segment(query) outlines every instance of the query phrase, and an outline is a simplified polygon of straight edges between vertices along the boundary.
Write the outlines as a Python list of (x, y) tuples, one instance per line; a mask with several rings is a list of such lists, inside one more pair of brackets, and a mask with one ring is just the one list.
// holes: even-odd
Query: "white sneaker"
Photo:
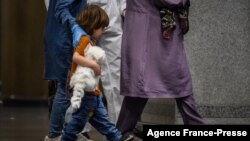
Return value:
[(77, 135), (77, 140), (75, 141), (94, 141), (90, 139), (89, 139), (80, 133), (78, 134)]
[(55, 137), (57, 138), (52, 138), (52, 139), (47, 136), (46, 136), (44, 140), (45, 141), (61, 141), (61, 136)]

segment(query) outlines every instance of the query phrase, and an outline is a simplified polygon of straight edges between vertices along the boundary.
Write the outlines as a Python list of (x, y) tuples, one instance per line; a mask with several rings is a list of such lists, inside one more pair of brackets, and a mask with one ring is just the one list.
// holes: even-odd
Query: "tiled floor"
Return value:
[[(0, 141), (43, 141), (46, 134), (47, 134), (48, 122), (49, 118), (48, 117), (48, 107), (46, 106), (14, 106), (3, 106), (0, 102)], [(95, 141), (105, 141), (105, 137), (103, 136), (94, 129), (90, 132), (90, 137)]]
[[(0, 104), (0, 141), (43, 141), (44, 138), (47, 133), (48, 123), (48, 110), (47, 106), (33, 106), (35, 107), (27, 106), (4, 106)], [(90, 133), (91, 138), (96, 141), (102, 141), (106, 139), (104, 137), (95, 130), (93, 129)]]
[(0, 105), (0, 141), (42, 141), (47, 132), (48, 117), (47, 108), (48, 107), (7, 107)]

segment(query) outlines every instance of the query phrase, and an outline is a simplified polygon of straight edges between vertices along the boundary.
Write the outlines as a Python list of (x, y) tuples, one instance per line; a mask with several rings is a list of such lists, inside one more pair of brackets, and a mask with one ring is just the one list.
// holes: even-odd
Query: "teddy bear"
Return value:
[[(95, 76), (94, 72), (91, 68), (85, 67), (78, 65), (75, 72), (72, 76), (69, 84), (72, 89), (73, 87), (73, 94), (71, 98), (71, 105), (74, 110), (80, 108), (81, 102), (82, 97), (83, 99), (85, 92), (83, 91), (95, 91), (95, 90), (98, 86), (98, 84), (100, 76)], [(103, 49), (97, 46), (93, 46), (89, 44), (85, 49), (84, 51), (85, 57), (89, 58), (97, 62), (100, 66), (103, 64), (106, 57), (105, 52)]]

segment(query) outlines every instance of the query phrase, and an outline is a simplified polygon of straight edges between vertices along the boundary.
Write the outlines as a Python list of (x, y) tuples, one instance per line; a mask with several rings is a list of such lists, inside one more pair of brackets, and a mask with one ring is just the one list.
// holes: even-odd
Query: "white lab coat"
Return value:
[(102, 74), (101, 78), (103, 86), (104, 92), (107, 102), (108, 113), (110, 120), (114, 123), (116, 123), (118, 118), (123, 98), (124, 97), (120, 95), (120, 69), (121, 53), (121, 49), (122, 27), (122, 14), (123, 14), (126, 7), (126, 0), (88, 0), (88, 3), (98, 5), (105, 10), (109, 17), (110, 23), (109, 21), (109, 26), (107, 27), (100, 40), (98, 40), (97, 45), (101, 47), (105, 50), (107, 58), (106, 62), (104, 66), (102, 66)]

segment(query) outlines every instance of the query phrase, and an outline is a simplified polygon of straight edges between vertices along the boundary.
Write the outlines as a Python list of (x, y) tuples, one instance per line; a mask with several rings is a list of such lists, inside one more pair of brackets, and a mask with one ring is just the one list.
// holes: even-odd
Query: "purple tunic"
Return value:
[(122, 41), (121, 85), (121, 95), (134, 97), (151, 98), (174, 98), (183, 97), (192, 94), (192, 82), (189, 70), (185, 52), (183, 45), (183, 35), (180, 29), (178, 20), (176, 20), (176, 27), (169, 40), (164, 40), (162, 36), (159, 7), (166, 7), (173, 8), (186, 5), (187, 0), (127, 0), (126, 17), (125, 16), (124, 31)]

